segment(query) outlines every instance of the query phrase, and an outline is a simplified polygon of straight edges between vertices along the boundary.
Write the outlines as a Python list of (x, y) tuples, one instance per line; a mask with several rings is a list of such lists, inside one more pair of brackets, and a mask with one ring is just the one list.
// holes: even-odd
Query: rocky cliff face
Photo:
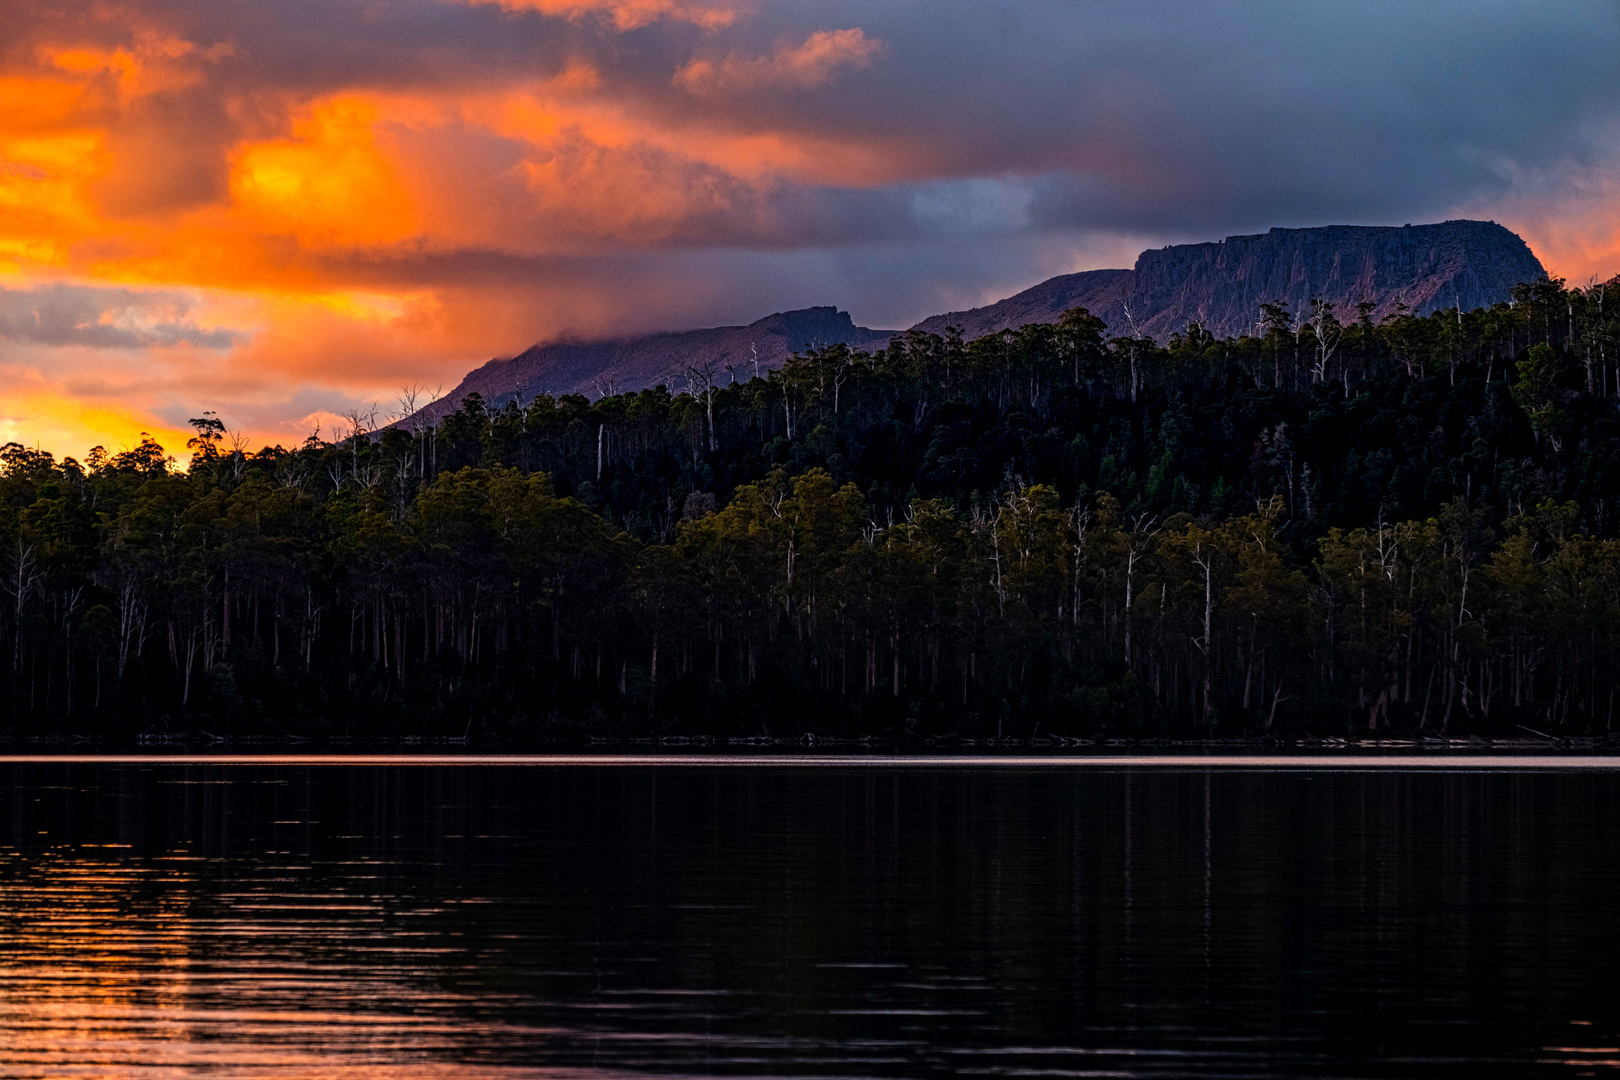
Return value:
[(1545, 278), (1545, 270), (1521, 238), (1497, 223), (1457, 220), (1437, 224), (1396, 227), (1335, 226), (1305, 229), (1273, 229), (1264, 234), (1232, 236), (1221, 242), (1171, 246), (1141, 253), (1133, 270), (1096, 271), (1053, 278), (998, 304), (925, 319), (917, 328), (941, 333), (948, 324), (961, 327), (966, 339), (1035, 321), (1054, 322), (1064, 309), (1078, 305), (1101, 317), (1114, 335), (1130, 334), (1133, 318), (1140, 333), (1163, 341), (1196, 319), (1219, 337), (1255, 331), (1261, 303), (1286, 302), (1293, 313), (1307, 312), (1313, 296), (1332, 303), (1341, 322), (1354, 319), (1359, 301), (1372, 302), (1375, 322), (1403, 305), (1418, 315), (1458, 304), (1467, 311), (1506, 300), (1514, 283)]
[[(1286, 302), (1293, 313), (1307, 312), (1313, 296), (1332, 302), (1341, 321), (1354, 319), (1359, 301), (1372, 302), (1375, 321), (1404, 305), (1418, 315), (1458, 304), (1467, 311), (1506, 300), (1513, 284), (1545, 278), (1545, 270), (1521, 238), (1497, 223), (1457, 220), (1437, 224), (1396, 227), (1337, 226), (1303, 229), (1273, 229), (1264, 234), (1229, 237), (1222, 242), (1172, 246), (1141, 253), (1133, 270), (1097, 270), (1054, 277), (993, 305), (929, 317), (912, 329), (941, 334), (954, 325), (969, 339), (1035, 322), (1054, 322), (1067, 309), (1080, 305), (1103, 319), (1115, 335), (1137, 331), (1162, 341), (1196, 319), (1219, 337), (1254, 331), (1262, 303)], [(591, 342), (539, 344), (512, 358), (493, 360), (472, 372), (446, 396), (411, 419), (438, 419), (475, 391), (493, 405), (519, 395), (582, 393), (592, 396), (664, 384), (685, 389), (688, 367), (707, 368), (719, 382), (779, 368), (791, 354), (824, 343), (878, 348), (896, 332), (855, 326), (848, 313), (829, 306), (774, 314), (750, 324)]]
[[(1546, 277), (1545, 270), (1521, 238), (1497, 223), (1457, 220), (1438, 224), (1396, 227), (1338, 226), (1308, 229), (1273, 229), (1265, 234), (1229, 237), (1220, 243), (1182, 245), (1144, 252), (1136, 262), (1129, 302), (1143, 332), (1162, 340), (1197, 318), (1219, 337), (1254, 331), (1261, 303), (1287, 302), (1295, 313), (1307, 311), (1314, 296), (1334, 304), (1341, 321), (1354, 318), (1359, 301), (1372, 302), (1374, 321), (1394, 312), (1401, 303), (1418, 315), (1458, 304), (1466, 311), (1507, 300), (1512, 284)], [(1126, 328), (1099, 310), (1116, 333)]]

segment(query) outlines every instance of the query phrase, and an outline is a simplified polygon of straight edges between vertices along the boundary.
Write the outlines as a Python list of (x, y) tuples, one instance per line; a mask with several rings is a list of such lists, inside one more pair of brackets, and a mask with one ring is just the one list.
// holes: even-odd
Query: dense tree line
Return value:
[(1088, 312), (975, 340), (910, 333), (871, 354), (839, 345), (808, 350), (778, 372), (693, 367), (679, 389), (485, 403), (473, 396), (438, 424), (373, 426), (356, 414), (347, 433), (249, 453), (212, 414), (196, 419), (184, 470), (155, 441), (77, 461), (12, 444), (0, 451), (3, 727), (16, 731), (348, 733), (619, 734), (640, 732), (1045, 735), (1610, 731), (1620, 684), (1620, 328), (1610, 284), (1573, 289), (1556, 280), (1521, 285), (1510, 304), (1372, 321), (1367, 313), (1264, 305), (1252, 334), (1219, 341), (1195, 324), (1166, 343), (1108, 335)]

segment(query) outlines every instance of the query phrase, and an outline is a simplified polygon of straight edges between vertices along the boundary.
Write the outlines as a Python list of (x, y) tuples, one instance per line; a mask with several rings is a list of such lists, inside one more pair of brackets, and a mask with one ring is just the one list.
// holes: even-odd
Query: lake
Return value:
[(0, 1077), (584, 1077), (671, 1076), (1438, 1077), (1603, 1075), (1620, 1066), (1620, 773), (1591, 762), (1449, 760), (1438, 763), (1259, 761), (1068, 762), (595, 760), (591, 762), (8, 760), (0, 770)]

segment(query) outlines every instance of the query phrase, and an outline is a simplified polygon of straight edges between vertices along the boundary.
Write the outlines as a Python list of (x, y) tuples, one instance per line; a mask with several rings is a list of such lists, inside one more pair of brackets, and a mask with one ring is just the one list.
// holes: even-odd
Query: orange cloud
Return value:
[[(87, 189), (107, 168), (101, 131), (71, 124), (73, 89), (55, 81), (10, 79), (0, 84), (0, 103), (6, 98), (29, 99), (39, 90), (32, 109), (20, 109), (9, 124), (0, 120), (0, 270), (16, 271), (29, 264), (64, 266), (69, 262), (73, 243), (98, 233), (101, 215)], [(9, 114), (0, 106), (0, 117)]]
[[(1607, 281), (1620, 272), (1620, 161), (1612, 149), (1607, 157), (1584, 167), (1557, 166), (1543, 169), (1502, 168), (1512, 182), (1508, 196), (1469, 202), (1455, 209), (1456, 216), (1496, 219), (1525, 239), (1551, 276), (1564, 278), (1570, 285), (1583, 286), (1594, 280)], [(1606, 131), (1608, 146), (1620, 148), (1620, 126)]]
[[(580, 276), (544, 262), (685, 245), (773, 243), (783, 228), (776, 200), (785, 182), (882, 175), (887, 149), (755, 123), (741, 126), (680, 99), (760, 88), (810, 89), (873, 57), (880, 46), (858, 30), (819, 31), (758, 58), (734, 52), (696, 66), (674, 56), (676, 110), (627, 92), (598, 56), (565, 52), (555, 65), (452, 86), (430, 75), (379, 86), (363, 78), (317, 80), (315, 89), (231, 81), (255, 49), (141, 26), (137, 10), (103, 8), (78, 39), (56, 38), (0, 69), (0, 291), (66, 284), (123, 289), (129, 294), (57, 319), (57, 339), (21, 342), (0, 325), (0, 373), (10, 384), (0, 431), (68, 447), (133, 442), (141, 430), (184, 434), (183, 418), (210, 407), (258, 440), (301, 437), (309, 417), (390, 398), (403, 383), (452, 384), (473, 364), (561, 331), (598, 332), (674, 320), (719, 284), (641, 275), (632, 312), (608, 270)], [(630, 29), (664, 20), (716, 31), (737, 19), (740, 6), (719, 0), (505, 0), (503, 8)], [(154, 198), (183, 166), (215, 177), (174, 198)], [(143, 296), (177, 288), (191, 299), (178, 315), (142, 307)], [(543, 262), (474, 282), (462, 268), (505, 259)], [(148, 331), (142, 319), (171, 320)]]
[(620, 30), (634, 29), (662, 20), (690, 23), (712, 30), (727, 26), (736, 20), (739, 12), (736, 6), (694, 2), (690, 0), (463, 0), (469, 3), (495, 3), (503, 9), (516, 12), (529, 11), (576, 20), (592, 15), (604, 15)]
[(375, 129), (376, 109), (359, 97), (347, 95), (318, 103), (294, 127), (294, 139), (244, 145), (232, 156), (230, 190), (234, 209), (250, 216), (263, 232), (289, 234), (309, 247), (396, 243), (416, 233), (420, 222), (390, 155), (379, 145)]
[(695, 59), (678, 70), (674, 77), (675, 84), (696, 95), (711, 96), (750, 91), (768, 87), (813, 88), (826, 83), (836, 68), (843, 66), (865, 66), (882, 48), (881, 42), (866, 37), (861, 28), (817, 30), (796, 46), (782, 45), (771, 56), (749, 57), (732, 53), (720, 60)]
[(81, 46), (41, 49), (42, 55), (49, 64), (65, 72), (88, 77), (111, 76), (119, 96), (126, 100), (188, 89), (202, 84), (206, 77), (196, 64), (197, 60), (212, 63), (233, 55), (236, 49), (227, 42), (204, 48), (182, 38), (138, 30), (132, 44), (111, 49)]
[(12, 132), (23, 132), (56, 127), (71, 119), (79, 109), (84, 91), (83, 82), (47, 75), (0, 75), (0, 117), (4, 117), (5, 130)]
[(1593, 281), (1606, 281), (1620, 273), (1620, 185), (1599, 183), (1583, 197), (1532, 202), (1526, 200), (1497, 210), (1501, 221), (1523, 237), (1552, 276), (1565, 278), (1570, 285), (1584, 286)]

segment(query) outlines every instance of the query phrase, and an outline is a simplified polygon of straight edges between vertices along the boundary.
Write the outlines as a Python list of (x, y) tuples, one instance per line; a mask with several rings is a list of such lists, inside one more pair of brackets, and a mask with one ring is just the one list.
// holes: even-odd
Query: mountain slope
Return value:
[(1121, 319), (1121, 302), (1128, 300), (1134, 276), (1130, 270), (1107, 269), (1081, 272), (1052, 278), (996, 303), (978, 308), (932, 316), (914, 325), (911, 330), (943, 335), (948, 327), (957, 327), (965, 340), (1032, 323), (1055, 322), (1064, 311), (1076, 306), (1083, 307), (1113, 324), (1114, 319)]
[(592, 397), (664, 384), (683, 390), (692, 376), (704, 372), (718, 382), (743, 381), (758, 373), (780, 368), (790, 355), (826, 343), (866, 347), (886, 341), (894, 333), (855, 326), (847, 312), (826, 306), (772, 314), (747, 325), (661, 333), (594, 342), (539, 344), (509, 359), (494, 359), (469, 373), (450, 393), (405, 421), (407, 425), (434, 420), (458, 407), (467, 396), (476, 392), (489, 404), (498, 405), (518, 395), (582, 393)]

